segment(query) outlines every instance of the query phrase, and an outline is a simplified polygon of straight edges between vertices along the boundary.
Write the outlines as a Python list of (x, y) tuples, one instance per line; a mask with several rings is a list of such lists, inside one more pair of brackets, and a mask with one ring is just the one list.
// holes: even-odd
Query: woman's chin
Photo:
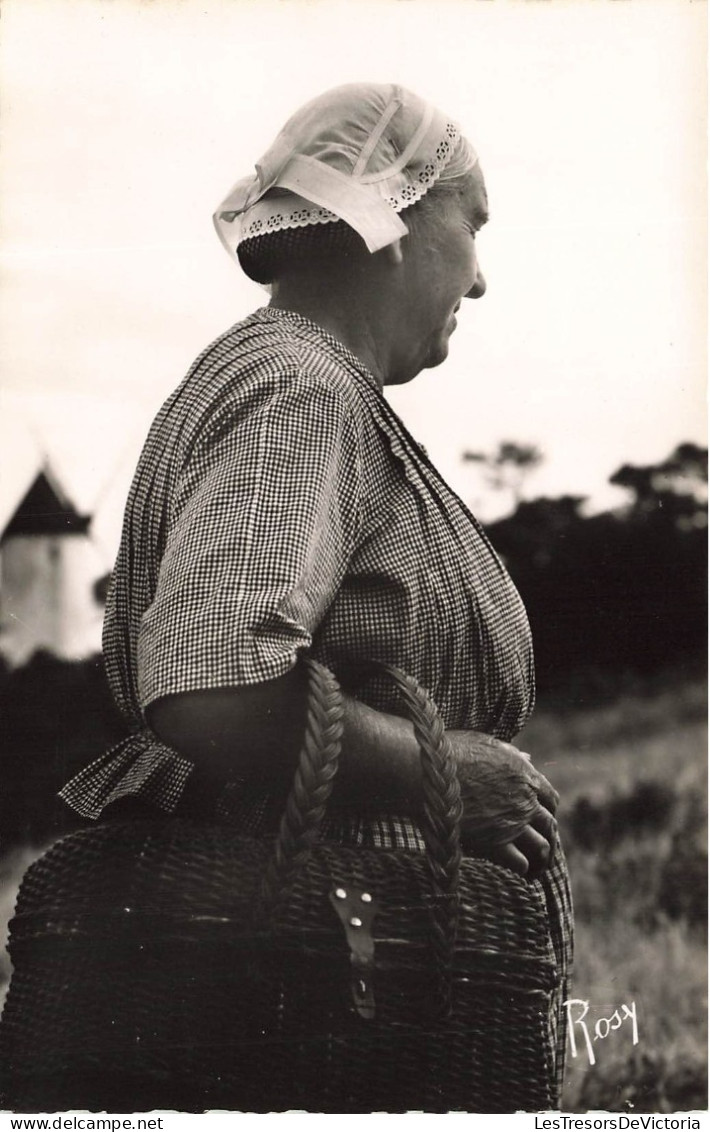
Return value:
[(424, 364), (423, 368), (434, 368), (444, 362), (448, 356), (449, 352), (449, 340), (448, 333), (445, 332), (431, 346)]

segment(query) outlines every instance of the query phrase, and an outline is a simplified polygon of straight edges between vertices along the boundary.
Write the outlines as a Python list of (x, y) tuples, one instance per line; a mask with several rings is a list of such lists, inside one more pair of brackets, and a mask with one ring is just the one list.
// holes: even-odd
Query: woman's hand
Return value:
[(512, 745), (475, 731), (448, 731), (447, 735), (450, 741), (457, 767), (463, 805), (462, 834), (466, 848), (471, 855), (484, 857), (532, 879), (538, 875), (550, 864), (556, 846), (557, 826), (554, 816), (559, 798), (553, 787), (533, 766), (528, 756)]
[[(260, 685), (182, 693), (156, 701), (147, 711), (148, 722), (162, 741), (195, 763), (194, 780), (212, 788), (237, 776), (256, 776), (276, 790), (286, 790), (292, 780), (304, 725), (306, 694), (302, 670), (297, 667), (283, 677)], [(556, 839), (555, 809), (559, 798), (548, 782), (514, 746), (475, 731), (449, 731), (464, 803), (463, 834), (465, 847), (473, 856), (481, 856), (531, 878), (548, 865)], [(334, 801), (365, 813), (385, 812), (420, 815), (422, 794), (420, 753), (411, 722), (376, 711), (345, 695), (344, 729), (340, 770), (336, 778)]]

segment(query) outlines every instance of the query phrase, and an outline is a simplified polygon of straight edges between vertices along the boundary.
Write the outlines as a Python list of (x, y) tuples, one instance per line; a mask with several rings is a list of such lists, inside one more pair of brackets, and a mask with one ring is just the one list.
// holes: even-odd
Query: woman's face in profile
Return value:
[(436, 209), (424, 223), (416, 226), (402, 242), (403, 268), (405, 275), (406, 322), (411, 350), (410, 379), (423, 369), (435, 367), (443, 362), (448, 354), (450, 337), (457, 325), (456, 314), (463, 298), (479, 298), (485, 293), (486, 285), (479, 266), (475, 241), (477, 233), (488, 218), (487, 196), (481, 168), (477, 165), (462, 181), (459, 191), (442, 194)]

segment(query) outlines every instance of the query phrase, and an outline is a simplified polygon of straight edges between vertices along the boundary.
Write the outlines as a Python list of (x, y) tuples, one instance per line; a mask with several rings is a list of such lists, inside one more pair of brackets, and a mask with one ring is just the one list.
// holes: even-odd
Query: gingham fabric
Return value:
[[(475, 728), (509, 741), (524, 724), (534, 705), (534, 675), (529, 626), (519, 595), (479, 525), (443, 480), (385, 400), (372, 375), (339, 342), (299, 315), (266, 307), (230, 329), (203, 352), (158, 415), (146, 441), (131, 490), (105, 620), (104, 655), (113, 696), (133, 729), (130, 736), (67, 783), (62, 798), (82, 815), (96, 819), (111, 802), (135, 795), (171, 813), (177, 805), (193, 765), (158, 740), (145, 724), (144, 708), (164, 695), (192, 690), (256, 683), (285, 674), (305, 648), (337, 674), (355, 660), (385, 660), (412, 674), (432, 694), (447, 728)], [(420, 833), (410, 820), (387, 814), (362, 816), (333, 816), (324, 833), (360, 845), (424, 850)], [(563, 972), (570, 962), (571, 907), (562, 855), (543, 877), (555, 950)], [(237, 780), (225, 787), (218, 809), (251, 833), (263, 828), (269, 802), (254, 796)], [(351, 690), (376, 710), (400, 713), (395, 690), (378, 678)]]
[[(478, 524), (440, 477), (381, 394), (374, 378), (344, 346), (302, 317), (267, 306), (235, 326), (205, 350), (156, 418), (145, 445), (132, 486), (105, 620), (104, 653), (111, 689), (134, 734), (67, 784), (61, 796), (83, 815), (96, 818), (108, 803), (127, 794), (140, 794), (171, 812), (192, 766), (158, 741), (145, 725), (143, 711), (152, 701), (172, 693), (261, 682), (286, 673), (304, 648), (338, 674), (355, 660), (384, 660), (412, 674), (430, 691), (448, 728), (474, 728), (508, 740), (522, 727), (533, 706), (533, 663), (528, 623), (520, 598)], [(395, 690), (377, 679), (353, 691), (377, 710), (400, 712)]]

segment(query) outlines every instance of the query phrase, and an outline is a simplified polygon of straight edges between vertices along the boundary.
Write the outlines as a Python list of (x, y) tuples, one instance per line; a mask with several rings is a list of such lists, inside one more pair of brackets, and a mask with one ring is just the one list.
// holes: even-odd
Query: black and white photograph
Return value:
[(63, 1127), (36, 1114), (85, 1114), (72, 1128), (191, 1129), (220, 1115), (515, 1116), (516, 1127), (563, 1128), (568, 1114), (610, 1114), (584, 1127), (700, 1129), (707, 1114), (707, 8), (705, 0), (0, 0), (0, 342), (0, 730), (0, 1108), (10, 1128)]

